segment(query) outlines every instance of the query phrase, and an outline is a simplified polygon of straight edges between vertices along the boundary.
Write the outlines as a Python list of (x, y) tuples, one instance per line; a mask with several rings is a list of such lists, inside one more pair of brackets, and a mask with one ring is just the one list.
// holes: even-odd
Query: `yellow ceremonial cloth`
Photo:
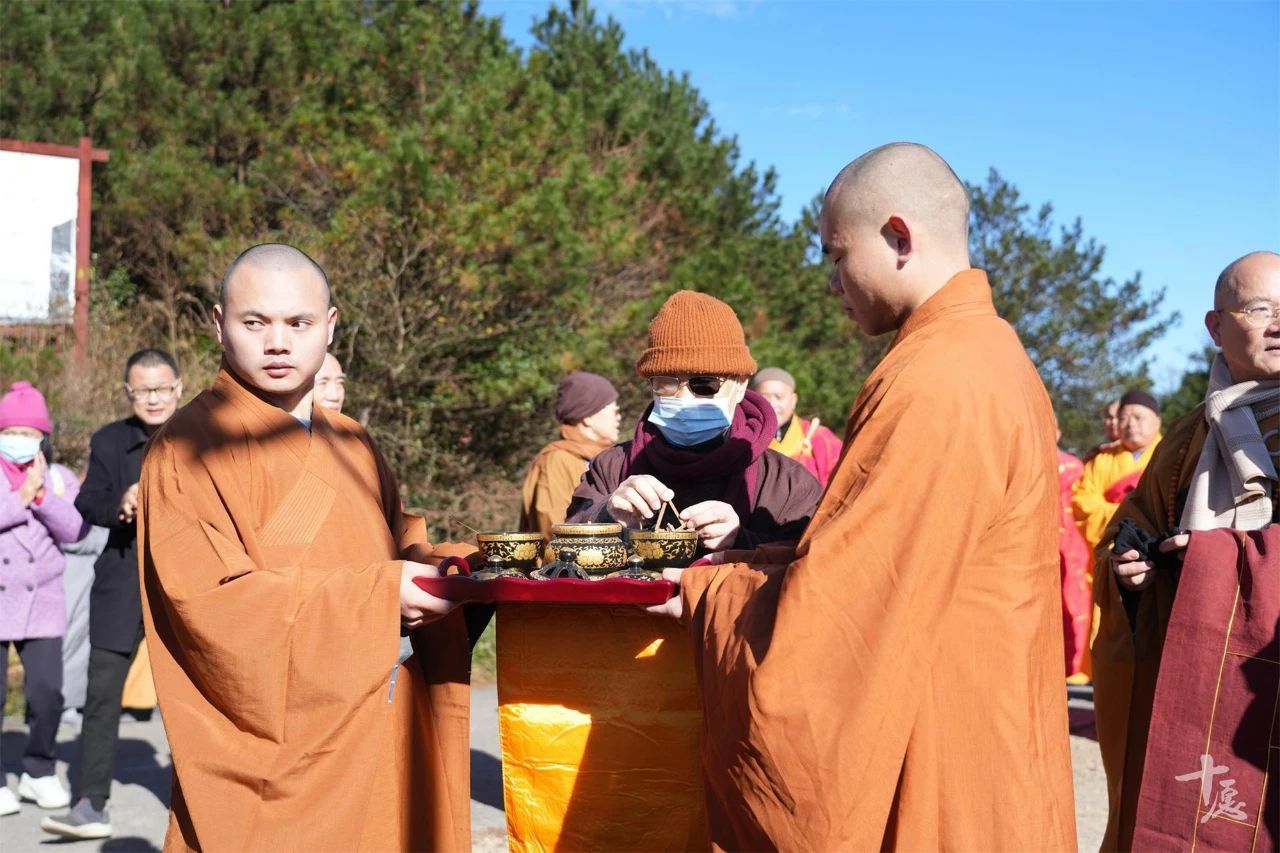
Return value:
[(505, 801), (510, 848), (514, 851), (569, 850), (705, 850), (708, 846), (698, 750), (701, 717), (688, 632), (672, 620), (655, 617), (634, 606), (589, 606), (506, 604), (497, 609), (497, 674)]

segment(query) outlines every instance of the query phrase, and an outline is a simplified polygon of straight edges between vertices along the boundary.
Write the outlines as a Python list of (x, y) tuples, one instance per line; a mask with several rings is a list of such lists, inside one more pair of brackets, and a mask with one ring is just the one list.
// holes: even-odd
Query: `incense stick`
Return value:
[(450, 515), (450, 520), (455, 523), (456, 523), (477, 535), (478, 535), (482, 532), (474, 528), (457, 518)]

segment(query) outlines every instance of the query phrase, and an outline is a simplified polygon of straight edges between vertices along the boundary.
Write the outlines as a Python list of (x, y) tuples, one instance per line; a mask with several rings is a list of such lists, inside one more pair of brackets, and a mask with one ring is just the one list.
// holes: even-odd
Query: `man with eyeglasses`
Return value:
[(87, 521), (108, 530), (107, 545), (97, 560), (90, 594), (88, 675), (80, 741), (81, 751), (77, 789), (80, 797), (68, 814), (44, 818), (41, 826), (48, 832), (72, 838), (105, 838), (113, 833), (107, 806), (115, 767), (122, 697), (127, 676), (144, 636), (136, 548), (137, 529), (138, 481), (147, 439), (176, 412), (183, 388), (177, 361), (163, 349), (147, 348), (135, 352), (126, 360), (123, 389), (132, 409), (130, 416), (99, 429), (91, 439), (88, 471), (75, 505)]
[[(498, 617), (500, 722), (508, 767), (538, 767), (538, 783), (510, 785), (505, 805), (514, 846), (600, 850), (631, 849), (677, 850), (706, 849), (708, 842), (696, 747), (703, 721), (694, 682), (694, 658), (689, 635), (676, 623), (633, 606), (565, 607), (524, 605), (500, 609)], [(637, 369), (652, 395), (629, 440), (597, 454), (582, 477), (566, 515), (568, 523), (617, 522), (628, 528), (654, 527), (661, 512), (663, 527), (683, 526), (697, 531), (701, 552), (797, 541), (822, 493), (819, 483), (802, 465), (768, 448), (778, 429), (773, 407), (746, 384), (757, 368), (732, 307), (707, 294), (686, 290), (671, 295), (652, 320)], [(631, 788), (644, 791), (640, 797), (618, 795)], [(516, 649), (537, 650), (531, 654), (507, 654)], [(509, 778), (528, 778), (518, 769)]]
[[(1101, 620), (1092, 649), (1099, 742), (1108, 779), (1110, 809), (1103, 849), (1192, 847), (1194, 841), (1182, 831), (1199, 825), (1201, 843), (1221, 849), (1275, 849), (1280, 837), (1276, 816), (1276, 631), (1280, 616), (1280, 589), (1275, 583), (1280, 543), (1280, 253), (1259, 250), (1233, 261), (1219, 276), (1205, 326), (1219, 351), (1212, 364), (1204, 404), (1171, 424), (1136, 488), (1117, 509), (1097, 548), (1094, 596)], [(1213, 757), (1203, 782), (1216, 803), (1221, 796), (1220, 780), (1229, 777), (1243, 811), (1233, 838), (1231, 820), (1197, 821), (1201, 777), (1188, 784), (1176, 780), (1195, 770), (1206, 753)], [(1130, 537), (1134, 529), (1148, 540), (1140, 552)], [(1120, 543), (1121, 526), (1132, 527)]]

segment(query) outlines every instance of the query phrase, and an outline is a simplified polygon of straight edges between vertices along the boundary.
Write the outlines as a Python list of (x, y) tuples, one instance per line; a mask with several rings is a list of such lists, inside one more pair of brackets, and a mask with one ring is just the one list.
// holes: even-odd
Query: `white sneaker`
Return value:
[(110, 838), (113, 832), (107, 806), (100, 811), (94, 809), (89, 798), (81, 797), (67, 815), (49, 816), (42, 819), (41, 828), (46, 832), (66, 838), (87, 839)]
[(68, 806), (70, 802), (69, 792), (62, 785), (56, 775), (51, 775), (35, 778), (24, 772), (20, 779), (17, 791), (19, 797), (25, 800), (31, 800), (36, 802), (37, 806), (43, 809), (56, 809)]
[(11, 790), (6, 787), (0, 787), (0, 816), (12, 815), (20, 811), (20, 803)]

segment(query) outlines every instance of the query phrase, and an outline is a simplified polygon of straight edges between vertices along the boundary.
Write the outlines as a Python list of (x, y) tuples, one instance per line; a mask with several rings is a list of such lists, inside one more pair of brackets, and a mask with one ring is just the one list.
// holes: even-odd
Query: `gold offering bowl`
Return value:
[(516, 569), (527, 573), (536, 568), (538, 556), (543, 543), (543, 535), (537, 532), (489, 532), (477, 534), (478, 547), (491, 566), (495, 557), (499, 566), (505, 569)]
[(698, 532), (693, 530), (630, 530), (629, 535), (633, 552), (643, 560), (643, 569), (655, 571), (665, 568), (683, 568), (688, 566), (695, 557), (698, 541)]
[(544, 548), (543, 555), (544, 563), (554, 562), (566, 551), (571, 555), (571, 560), (591, 576), (603, 576), (626, 566), (627, 550), (622, 537), (622, 525), (617, 523), (595, 523), (591, 524), (561, 524), (552, 526), (552, 539)]

